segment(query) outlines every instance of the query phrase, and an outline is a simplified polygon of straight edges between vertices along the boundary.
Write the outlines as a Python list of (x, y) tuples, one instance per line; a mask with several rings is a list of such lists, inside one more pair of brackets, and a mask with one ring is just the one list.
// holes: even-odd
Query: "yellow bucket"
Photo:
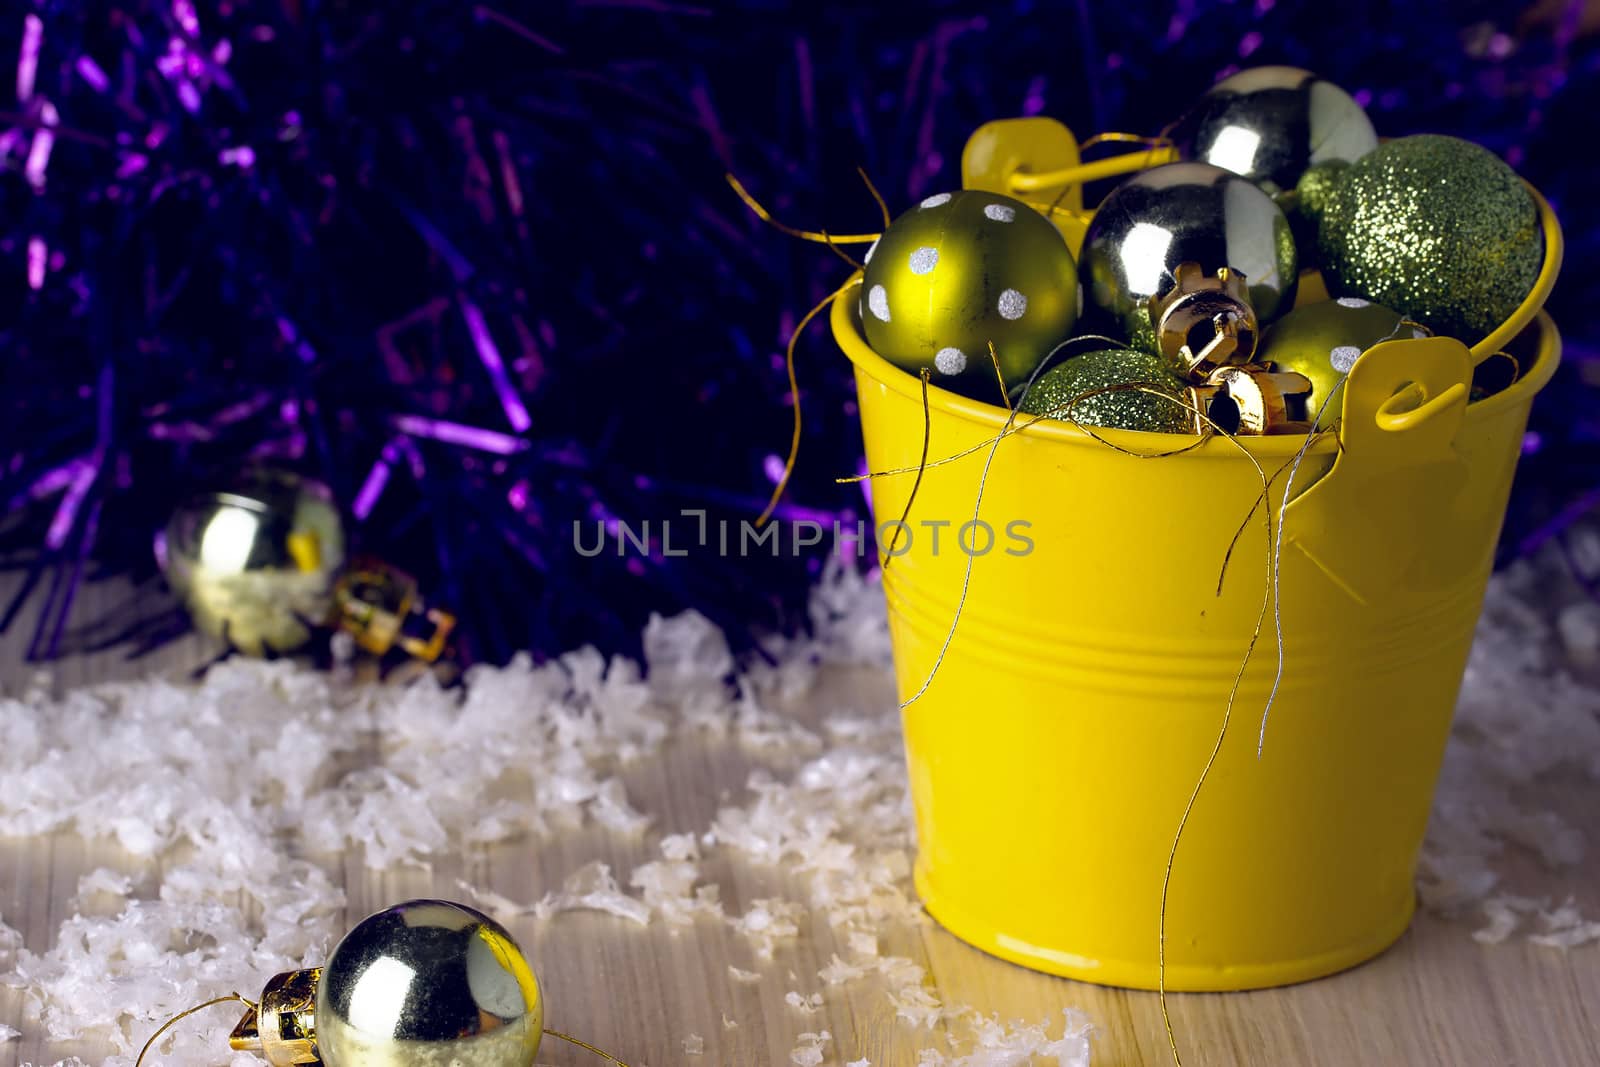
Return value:
[[(1269, 474), (1274, 528), (1299, 437), (1220, 438), (1165, 459), (1123, 455), (1067, 423), (1043, 420), (1001, 441), (987, 473), (979, 517), (964, 541), (975, 552), (965, 604), (933, 681), (903, 715), (920, 850), (914, 880), (929, 911), (952, 933), (987, 952), (1038, 970), (1108, 985), (1156, 988), (1162, 877), (1180, 816), (1217, 740), (1237, 671), (1259, 623), (1263, 635), (1243, 675), (1225, 739), (1189, 820), (1173, 868), (1167, 916), (1167, 987), (1176, 990), (1239, 990), (1326, 976), (1375, 956), (1402, 935), (1414, 910), (1413, 870), (1532, 400), (1559, 362), (1560, 337), (1540, 308), (1560, 264), (1561, 234), (1541, 198), (1548, 257), (1534, 294), (1478, 351), (1444, 338), (1384, 342), (1362, 355), (1346, 380), (1341, 438), (1314, 443), (1296, 472), (1278, 559), (1283, 678), (1257, 755), (1261, 717), (1277, 668), (1269, 536), (1259, 507), (1238, 541), (1219, 589), (1221, 562)], [(947, 639), (968, 572), (957, 529), (972, 519), (990, 441), (1006, 423), (1006, 411), (932, 388), (930, 461), (972, 450), (961, 459), (927, 468), (884, 583), (901, 701), (922, 690)], [(833, 304), (832, 331), (854, 367), (869, 469), (917, 468), (925, 425), (919, 381), (876, 356), (861, 335), (856, 287)], [(1474, 356), (1505, 348), (1518, 358), (1523, 376), (1509, 389), (1467, 405)], [(880, 525), (900, 519), (915, 475), (876, 478), (873, 509)], [(1138, 453), (1169, 451), (1191, 439), (1102, 429), (1104, 440)], [(1083, 221), (1064, 228), (1076, 247)]]

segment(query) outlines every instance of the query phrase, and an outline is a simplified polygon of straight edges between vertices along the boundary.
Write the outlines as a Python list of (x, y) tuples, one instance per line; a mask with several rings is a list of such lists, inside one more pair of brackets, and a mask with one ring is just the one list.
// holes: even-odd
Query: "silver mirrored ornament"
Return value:
[(323, 968), (316, 996), (317, 1049), (327, 1067), (426, 1067), (434, 1064), (471, 1067), (527, 1067), (536, 1057), (543, 1029), (543, 1006), (536, 978), (517, 944), (500, 925), (472, 908), (440, 900), (416, 900), (386, 909), (360, 922), (339, 944)]
[(504, 928), (475, 909), (443, 900), (420, 899), (396, 905), (365, 918), (342, 939), (324, 966), (274, 976), (229, 1037), (233, 1049), (258, 1052), (275, 1067), (320, 1063), (329, 1067), (531, 1067), (543, 1036), (543, 1004), (537, 980), (522, 951)]
[(333, 580), (345, 561), (345, 539), (340, 515), (326, 486), (285, 472), (261, 471), (250, 473), (229, 489), (197, 493), (178, 507), (157, 540), (157, 559), (167, 580), (188, 609), (197, 627), (249, 654), (292, 651), (311, 637), (311, 628), (328, 618)]
[(1159, 353), (1152, 306), (1178, 285), (1177, 269), (1185, 263), (1195, 264), (1200, 276), (1216, 277), (1223, 268), (1242, 279), (1257, 321), (1267, 323), (1291, 308), (1298, 276), (1297, 252), (1286, 216), (1261, 188), (1234, 173), (1203, 163), (1173, 163), (1140, 172), (1110, 192), (1088, 226), (1079, 260), (1086, 303), (1101, 320), (1101, 328), (1117, 331), (1137, 348)]
[(1307, 70), (1286, 66), (1266, 66), (1243, 70), (1216, 84), (1173, 126), (1170, 135), (1181, 158), (1219, 166), (1254, 181), (1273, 194), (1292, 191), (1305, 171), (1314, 165), (1335, 160), (1353, 163), (1378, 145), (1375, 129), (1359, 103), (1343, 89)]

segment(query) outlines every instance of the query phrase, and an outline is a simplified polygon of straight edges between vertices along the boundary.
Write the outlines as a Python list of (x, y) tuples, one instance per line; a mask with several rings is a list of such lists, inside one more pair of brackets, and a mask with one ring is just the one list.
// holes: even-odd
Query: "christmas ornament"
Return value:
[(996, 346), (1002, 379), (1009, 388), (1027, 379), (1046, 354), (1069, 335), (1078, 315), (1077, 268), (1061, 234), (1044, 217), (1021, 202), (993, 193), (968, 190), (932, 196), (894, 221), (868, 252), (861, 292), (860, 312), (868, 344), (887, 360), (915, 375), (927, 368), (935, 385), (960, 387), (976, 396), (992, 395), (997, 386), (989, 344)]
[[(1151, 315), (1152, 300), (1164, 297), (1176, 287), (1178, 266), (1193, 262), (1201, 275), (1217, 277), (1222, 268), (1242, 277), (1256, 318), (1266, 323), (1291, 306), (1297, 278), (1297, 254), (1286, 217), (1269, 196), (1247, 179), (1206, 163), (1165, 164), (1134, 176), (1109, 194), (1092, 219), (1085, 237), (1080, 268), (1086, 299), (1110, 328), (1120, 331), (1134, 347), (1160, 352)], [(1194, 349), (1206, 346), (1191, 338)]]
[(1150, 314), (1159, 351), (1179, 376), (1192, 380), (1203, 379), (1220, 366), (1248, 362), (1256, 348), (1259, 326), (1242, 278), (1224, 266), (1213, 275), (1206, 275), (1196, 262), (1184, 262), (1174, 270), (1174, 287), (1165, 297), (1151, 297)]
[(1381, 341), (1400, 337), (1423, 336), (1423, 332), (1405, 323), (1400, 313), (1358, 297), (1342, 297), (1332, 300), (1305, 305), (1291, 311), (1265, 332), (1259, 352), (1260, 358), (1280, 370), (1303, 374), (1311, 384), (1307, 408), (1318, 429), (1325, 429), (1339, 422), (1343, 399), (1333, 394), (1361, 353)]
[(1417, 135), (1388, 142), (1353, 164), (1331, 190), (1321, 223), (1319, 244), (1323, 275), (1331, 294), (1360, 296), (1387, 305), (1437, 331), (1473, 344), (1510, 316), (1532, 288), (1545, 255), (1534, 197), (1510, 167), (1483, 147), (1456, 138), (1437, 135)]
[(267, 982), (257, 1003), (232, 994), (197, 1005), (169, 1019), (149, 1038), (134, 1065), (139, 1067), (152, 1045), (173, 1023), (202, 1008), (233, 1000), (243, 1001), (248, 1008), (228, 1037), (233, 1050), (258, 1053), (275, 1067), (310, 1064), (339, 1067), (532, 1067), (544, 1034), (561, 1039), (625, 1067), (616, 1057), (569, 1035), (543, 1027), (543, 1002), (538, 981), (521, 949), (503, 927), (475, 909), (445, 900), (419, 899), (392, 906), (361, 920), (339, 943), (324, 966), (279, 973)]
[(1169, 433), (1196, 433), (1195, 402), (1190, 390), (1170, 373), (1164, 360), (1150, 353), (1126, 349), (1102, 349), (1072, 356), (1041, 374), (1018, 406), (1023, 414), (1040, 415), (1099, 427)]
[(470, 907), (439, 900), (413, 900), (378, 912), (362, 921), (343, 938), (324, 967), (278, 974), (267, 983), (259, 1004), (247, 1011), (229, 1037), (233, 1049), (259, 1052), (275, 1067), (319, 1063), (332, 1067), (403, 1067), (448, 1064), (526, 1067), (534, 1062), (543, 1032), (543, 1005), (537, 980), (518, 946), (500, 925)]
[(1312, 261), (1316, 256), (1318, 235), (1320, 224), (1333, 188), (1349, 168), (1350, 163), (1343, 160), (1331, 160), (1308, 168), (1292, 191), (1278, 196), (1277, 201), (1288, 217), (1300, 257), (1302, 270), (1315, 265)]
[(341, 518), (325, 485), (281, 471), (264, 470), (251, 473), (233, 488), (196, 494), (177, 508), (157, 541), (157, 559), (167, 579), (201, 630), (221, 638), (237, 649), (253, 655), (294, 650), (310, 639), (312, 627), (328, 617), (333, 577), (344, 563), (345, 541)]
[(1361, 106), (1344, 90), (1306, 70), (1287, 66), (1267, 66), (1240, 71), (1213, 86), (1174, 126), (1170, 134), (1181, 159), (1203, 161), (1244, 176), (1274, 194), (1292, 191), (1309, 167), (1331, 160), (1354, 161), (1377, 147), (1376, 131)]
[(1310, 379), (1297, 372), (1276, 370), (1260, 364), (1221, 367), (1208, 378), (1207, 385), (1198, 390), (1211, 425), (1225, 434), (1260, 435), (1309, 431), (1306, 406), (1311, 389)]

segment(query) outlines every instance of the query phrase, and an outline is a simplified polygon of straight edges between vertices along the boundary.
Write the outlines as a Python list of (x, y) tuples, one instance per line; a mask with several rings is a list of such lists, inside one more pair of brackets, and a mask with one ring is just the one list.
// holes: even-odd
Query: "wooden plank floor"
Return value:
[[(1286, 989), (1244, 994), (1173, 996), (1173, 1019), (1190, 1065), (1408, 1065), (1578, 1067), (1600, 1063), (1600, 947), (1561, 952), (1515, 940), (1489, 947), (1470, 938), (1473, 925), (1422, 914), (1398, 945), (1379, 959), (1346, 974)], [(823, 1012), (805, 1018), (783, 1002), (789, 989), (817, 989), (816, 973), (838, 948), (821, 918), (766, 966), (753, 964), (749, 944), (722, 924), (703, 923), (675, 935), (657, 925), (644, 928), (600, 914), (570, 913), (548, 922), (512, 919), (508, 924), (536, 962), (549, 997), (548, 1022), (615, 1052), (634, 1066), (788, 1064), (798, 1030), (831, 1030), (827, 1065), (866, 1056), (875, 1067), (913, 1067), (929, 1037), (895, 1018), (880, 989), (865, 983), (829, 989)], [(1166, 1051), (1155, 995), (1102, 988), (1034, 974), (971, 949), (929, 922), (883, 948), (924, 964), (939, 998), (1009, 1018), (1057, 1021), (1068, 1006), (1086, 1012), (1096, 1028), (1094, 1065), (1162, 1064)], [(443, 860), (431, 871), (369, 872), (356, 861), (334, 862), (330, 872), (344, 882), (352, 918), (406, 896), (460, 897), (458, 878), (524, 902), (585, 861), (601, 857), (621, 871), (655, 856), (650, 841), (577, 831), (533, 851), (509, 846)], [(0, 839), (0, 915), (23, 932), (28, 947), (43, 951), (66, 917), (79, 875), (101, 865), (133, 867), (111, 844), (58, 835), (34, 840)], [(742, 791), (749, 765), (737, 751), (685, 740), (625, 774), (628, 796), (666, 832), (705, 827), (722, 798)], [(181, 673), (204, 661), (209, 651), (198, 639), (188, 639), (131, 666), (114, 653), (75, 657), (53, 668), (59, 687), (152, 672)], [(22, 1028), (23, 1038), (0, 1045), (0, 1065), (50, 1063), (72, 1053), (95, 1063), (107, 1050), (88, 1044), (49, 1047), (23, 1012), (20, 992), (0, 988), (0, 1020)], [(730, 912), (783, 889), (781, 877), (711, 861), (707, 875), (720, 882)], [(1573, 824), (1593, 828), (1600, 808), (1592, 783), (1554, 782), (1548, 794)], [(0, 639), (0, 689), (14, 692), (33, 672), (21, 662), (23, 626)], [(539, 1062), (569, 1067), (600, 1062), (548, 1040)], [(761, 970), (763, 981), (746, 985), (730, 978), (729, 965)], [(1591, 854), (1579, 884), (1600, 888), (1600, 859)], [(704, 1055), (686, 1056), (682, 1040), (691, 1033), (704, 1038)], [(1531, 867), (1524, 885), (1538, 886), (1541, 873)], [(868, 680), (889, 700), (888, 680)]]

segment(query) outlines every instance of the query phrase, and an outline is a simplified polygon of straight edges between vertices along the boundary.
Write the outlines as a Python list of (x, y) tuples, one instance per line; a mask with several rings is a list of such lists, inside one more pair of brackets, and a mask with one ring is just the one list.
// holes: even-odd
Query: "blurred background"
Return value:
[[(1565, 335), (1566, 363), (1537, 403), (1500, 554), (1507, 560), (1552, 541), (1600, 500), (1600, 168), (1591, 138), (1600, 92), (1600, 4), (1563, 0), (1522, 4), (1401, 0), (953, 4), (702, 4), (657, 0), (580, 0), (570, 3), (18, 2), (0, 16), (0, 83), (15, 62), (15, 93), (0, 88), (0, 565), (15, 573), (0, 624), (30, 626), (33, 659), (119, 644), (135, 655), (182, 632), (188, 620), (157, 574), (152, 541), (184, 499), (265, 463), (327, 483), (353, 549), (411, 573), (430, 600), (456, 613), (455, 655), (468, 662), (558, 652), (584, 641), (633, 652), (646, 614), (698, 608), (746, 646), (762, 631), (805, 624), (805, 597), (832, 546), (731, 560), (713, 551), (579, 554), (572, 523), (658, 525), (689, 508), (734, 524), (760, 513), (788, 450), (792, 410), (782, 351), (800, 315), (843, 281), (848, 269), (825, 249), (789, 238), (752, 217), (723, 179), (731, 171), (785, 223), (846, 233), (881, 229), (879, 211), (854, 170), (862, 166), (896, 213), (930, 193), (958, 186), (960, 148), (974, 127), (994, 117), (1049, 114), (1077, 132), (1157, 133), (1213, 82), (1242, 66), (1281, 63), (1311, 68), (1357, 95), (1384, 136), (1437, 131), (1476, 140), (1502, 155), (1553, 202), (1567, 232), (1567, 263), (1549, 309)], [(852, 523), (868, 515), (860, 486), (835, 483), (861, 465), (849, 367), (818, 322), (798, 348), (805, 439), (781, 515)], [(73, 610), (80, 583), (115, 575), (133, 583), (121, 609)]]

